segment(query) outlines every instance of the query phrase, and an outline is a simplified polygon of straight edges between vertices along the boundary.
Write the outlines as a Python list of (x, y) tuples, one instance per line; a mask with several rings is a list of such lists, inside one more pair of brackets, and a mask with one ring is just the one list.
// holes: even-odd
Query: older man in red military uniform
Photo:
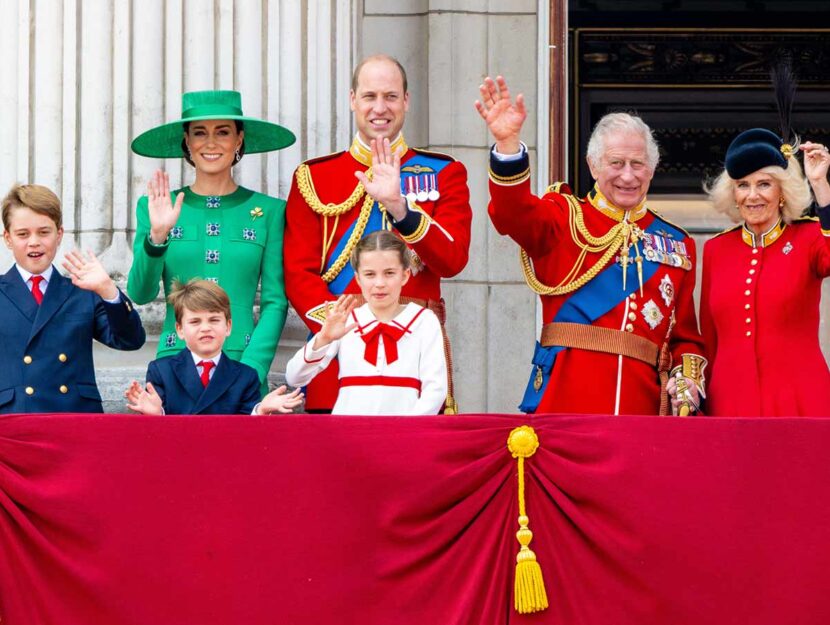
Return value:
[[(288, 199), (284, 251), (287, 296), (313, 333), (319, 330), (328, 303), (343, 293), (359, 293), (349, 261), (350, 252), (363, 235), (382, 228), (394, 230), (408, 243), (414, 258), (413, 275), (403, 290), (403, 298), (419, 303), (435, 311), (443, 323), (444, 313), (439, 280), (459, 273), (467, 264), (470, 236), (471, 212), (465, 167), (447, 155), (413, 149), (407, 145), (401, 132), (410, 102), (405, 71), (395, 59), (382, 55), (365, 58), (355, 69), (350, 98), (358, 132), (349, 150), (307, 161), (297, 169)], [(306, 409), (310, 411), (330, 411), (339, 390), (336, 361), (306, 388)], [(455, 410), (451, 393), (447, 402), (447, 412)]]
[(622, 113), (606, 115), (597, 125), (588, 144), (587, 161), (597, 184), (584, 200), (574, 197), (565, 185), (555, 184), (541, 199), (531, 194), (528, 152), (519, 137), (526, 114), (522, 95), (513, 102), (503, 78), (487, 78), (481, 88), (482, 100), (475, 105), (497, 141), (491, 154), (489, 215), (497, 231), (514, 239), (522, 248), (523, 269), (529, 286), (542, 297), (544, 326), (534, 354), (532, 375), (521, 407), (525, 412), (556, 412), (634, 414), (667, 414), (669, 405), (666, 387), (680, 395), (675, 403), (683, 413), (698, 407), (705, 363), (693, 302), (695, 245), (686, 232), (647, 209), (646, 196), (659, 156), (650, 130), (640, 118)]

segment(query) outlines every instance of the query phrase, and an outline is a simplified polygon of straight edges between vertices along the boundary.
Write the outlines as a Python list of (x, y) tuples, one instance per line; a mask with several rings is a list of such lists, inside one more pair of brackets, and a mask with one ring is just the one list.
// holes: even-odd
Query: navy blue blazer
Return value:
[(223, 352), (207, 387), (203, 386), (190, 350), (184, 349), (176, 355), (160, 358), (151, 362), (148, 367), (147, 382), (151, 382), (162, 400), (164, 410), (167, 415), (213, 414), (218, 415), (241, 414), (250, 414), (261, 398), (259, 376), (252, 367), (232, 359)]
[(114, 349), (137, 350), (145, 343), (145, 334), (139, 315), (128, 298), (121, 292), (121, 302), (113, 304), (106, 303), (95, 293), (78, 288), (54, 269), (41, 304), (38, 306), (16, 267), (12, 266), (8, 272), (0, 277), (0, 413), (73, 412), (103, 412), (100, 395), (96, 383), (92, 351), (93, 338)]

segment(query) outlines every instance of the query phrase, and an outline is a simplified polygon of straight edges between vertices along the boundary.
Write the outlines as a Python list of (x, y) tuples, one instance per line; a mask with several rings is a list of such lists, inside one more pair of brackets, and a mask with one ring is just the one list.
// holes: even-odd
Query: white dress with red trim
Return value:
[(337, 356), (339, 361), (339, 391), (332, 413), (347, 415), (427, 415), (439, 413), (446, 399), (447, 387), (447, 368), (440, 323), (434, 313), (414, 303), (410, 303), (389, 323), (378, 322), (367, 304), (354, 309), (351, 322), (356, 326), (341, 339), (316, 350), (313, 349), (314, 337), (287, 363), (286, 378), (289, 385), (296, 387), (305, 386)]

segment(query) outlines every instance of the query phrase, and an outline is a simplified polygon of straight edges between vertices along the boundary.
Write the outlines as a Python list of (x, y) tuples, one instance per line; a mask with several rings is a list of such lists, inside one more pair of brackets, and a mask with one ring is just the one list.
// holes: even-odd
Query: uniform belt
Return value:
[(543, 347), (557, 346), (581, 349), (625, 356), (643, 361), (652, 366), (657, 367), (660, 350), (658, 345), (646, 338), (622, 331), (585, 324), (564, 322), (554, 322), (543, 325), (540, 342)]

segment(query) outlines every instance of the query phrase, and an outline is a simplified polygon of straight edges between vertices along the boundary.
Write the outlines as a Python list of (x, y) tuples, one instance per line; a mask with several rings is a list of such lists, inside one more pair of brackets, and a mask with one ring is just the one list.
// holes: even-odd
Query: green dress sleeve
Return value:
[(266, 219), (268, 224), (267, 240), (260, 270), (261, 282), (260, 317), (252, 334), (251, 339), (243, 354), (241, 361), (255, 369), (264, 384), (267, 380), (267, 375), (274, 357), (286, 318), (288, 305), (285, 293), (283, 259), (283, 239), (285, 223), (285, 200), (268, 198)]
[(135, 303), (144, 304), (151, 302), (158, 296), (160, 282), (165, 262), (165, 257), (168, 247), (168, 242), (157, 246), (152, 243), (149, 236), (150, 230), (150, 223), (147, 196), (142, 196), (138, 201), (136, 209), (137, 224), (133, 248), (133, 261), (129, 272), (127, 284), (127, 292), (129, 296)]

